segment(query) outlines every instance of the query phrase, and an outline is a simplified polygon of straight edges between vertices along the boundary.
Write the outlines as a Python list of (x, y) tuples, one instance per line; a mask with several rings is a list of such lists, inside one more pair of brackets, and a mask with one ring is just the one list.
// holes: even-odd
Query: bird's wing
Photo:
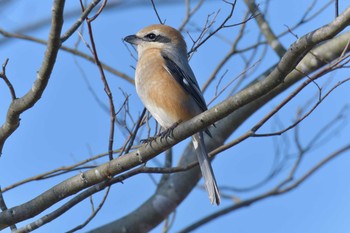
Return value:
[(166, 69), (171, 75), (180, 85), (189, 95), (191, 95), (198, 105), (202, 110), (202, 111), (206, 111), (207, 107), (203, 96), (201, 92), (197, 82), (193, 76), (192, 78), (192, 75), (187, 73), (171, 59), (166, 55), (167, 54), (162, 53), (162, 57), (163, 57), (165, 61)]

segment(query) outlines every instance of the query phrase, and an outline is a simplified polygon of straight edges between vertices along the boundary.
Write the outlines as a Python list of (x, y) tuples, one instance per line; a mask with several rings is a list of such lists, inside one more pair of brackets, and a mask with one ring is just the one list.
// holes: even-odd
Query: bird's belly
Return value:
[[(145, 84), (144, 82), (142, 86), (136, 84), (136, 89), (139, 96), (142, 101), (147, 109), (161, 126), (164, 128), (170, 128), (173, 124), (182, 122), (190, 119), (196, 115), (202, 112), (201, 111), (193, 98), (189, 95), (178, 85), (174, 85), (170, 86), (165, 84), (165, 85), (160, 82), (148, 82)], [(174, 93), (178, 93), (182, 93), (176, 96)]]
[(170, 127), (179, 121), (180, 120), (175, 117), (173, 117), (167, 111), (160, 106), (155, 106), (154, 104), (150, 103), (146, 104), (145, 102), (145, 105), (147, 109), (152, 115), (159, 124), (164, 128), (168, 128)]

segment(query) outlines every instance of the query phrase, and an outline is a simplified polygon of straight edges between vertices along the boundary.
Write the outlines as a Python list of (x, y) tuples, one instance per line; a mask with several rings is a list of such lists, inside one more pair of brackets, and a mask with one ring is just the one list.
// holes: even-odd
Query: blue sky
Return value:
[[(108, 150), (109, 116), (97, 103), (86, 85), (86, 79), (102, 102), (108, 104), (97, 67), (82, 59), (61, 51), (48, 86), (41, 100), (31, 109), (21, 116), (21, 126), (6, 142), (0, 162), (0, 186), (4, 187), (29, 177), (63, 166), (67, 166)], [(350, 213), (350, 186), (346, 184), (350, 177), (349, 162), (349, 152), (333, 160), (296, 189), (286, 194), (269, 198), (226, 215), (200, 228), (195, 232), (283, 232), (287, 233), (298, 232), (346, 232), (350, 227), (348, 217)], [(247, 192), (229, 193), (242, 200), (263, 193), (276, 185), (289, 172), (296, 152), (292, 131), (280, 137), (249, 139), (217, 156), (213, 164), (219, 185), (241, 188), (249, 187), (262, 181), (270, 172), (276, 158), (283, 158), (287, 153), (290, 157), (280, 176), (260, 188)], [(150, 4), (140, 7), (124, 7), (105, 12), (92, 24), (100, 59), (109, 65), (133, 77), (135, 62), (122, 42), (123, 37), (137, 32), (140, 28), (158, 22)], [(45, 49), (42, 45), (14, 39), (1, 44), (0, 63), (9, 58), (7, 74), (15, 88), (17, 95), (22, 96), (31, 86), (40, 67)], [(109, 222), (133, 210), (153, 193), (155, 186), (149, 175), (140, 175), (112, 187), (110, 195), (104, 207), (96, 217), (82, 232)], [(313, 114), (302, 123), (299, 130), (301, 140), (304, 145), (349, 102), (349, 84), (344, 84), (326, 99)], [(0, 26), (3, 30), (13, 31), (50, 15), (51, 1), (34, 1), (21, 1), (6, 8), (12, 14), (3, 14)], [(174, 225), (170, 232), (174, 232), (215, 211), (232, 203), (225, 199), (220, 207), (211, 206), (205, 192), (196, 188), (177, 210)], [(213, 38), (196, 52), (190, 63), (200, 85), (204, 84), (206, 79), (229, 48), (228, 44), (218, 38)], [(337, 124), (340, 130), (320, 141), (320, 145), (305, 157), (297, 175), (303, 174), (324, 157), (349, 142), (349, 125), (348, 116)], [(273, 0), (267, 18), (277, 34), (296, 22), (312, 1), (279, 1)], [(79, 171), (47, 180), (29, 183), (4, 194), (7, 205), (11, 207), (27, 201)], [(85, 200), (58, 219), (40, 228), (35, 232), (64, 232), (83, 222), (90, 214), (90, 202)], [(279, 124), (287, 126), (295, 119), (296, 110), (317, 93), (316, 86), (310, 85), (296, 98), (263, 128), (261, 132), (270, 132)], [(121, 89), (130, 95), (129, 104), (131, 113), (136, 121), (143, 107), (132, 85), (106, 72), (114, 97), (116, 108), (120, 107), (124, 100)], [(210, 1), (204, 5), (185, 30), (193, 35), (193, 25), (204, 25), (207, 15), (221, 9), (216, 21), (221, 22), (228, 12), (227, 5), (220, 1)], [(183, 4), (158, 6), (158, 11), (167, 24), (177, 28), (181, 24), (185, 9)], [(290, 93), (292, 89), (273, 100), (250, 118), (235, 132), (229, 140), (236, 138), (250, 128)], [(300, 36), (329, 22), (334, 18), (334, 7), (328, 7), (321, 17), (292, 32)], [(219, 75), (223, 75), (225, 68), (228, 72), (223, 80), (224, 84), (242, 72), (242, 61), (235, 56)], [(4, 121), (10, 98), (8, 90), (1, 80), (0, 85), (0, 121)], [(273, 52), (267, 50), (267, 55), (251, 79), (279, 60)], [(244, 3), (239, 0), (231, 23), (239, 23), (245, 11)], [(318, 81), (322, 84), (329, 80), (330, 86), (348, 75), (345, 71), (339, 71), (334, 75)], [(45, 26), (27, 34), (43, 39), (47, 38), (49, 28)], [(238, 27), (220, 32), (220, 36), (230, 39), (237, 35)], [(174, 148), (175, 162), (189, 141), (187, 140)], [(296, 39), (290, 33), (280, 40), (286, 48)], [(247, 38), (254, 39), (256, 34), (256, 24), (251, 20)], [(123, 142), (124, 136), (118, 127), (115, 138), (117, 149)], [(66, 11), (79, 8), (79, 1), (67, 1)], [(215, 84), (204, 94), (207, 101), (211, 99), (215, 90)], [(72, 47), (79, 38), (76, 34), (64, 44)], [(66, 17), (64, 32), (76, 19)], [(94, 196), (95, 205), (102, 198), (102, 193)], [(60, 202), (42, 214), (50, 212), (65, 202)], [(340, 12), (346, 8), (345, 1), (340, 1)], [(82, 43), (78, 46), (83, 52), (90, 53)], [(252, 41), (240, 41), (240, 49)], [(281, 146), (281, 153), (276, 153), (276, 144)], [(191, 43), (190, 37), (184, 34), (187, 44)], [(163, 163), (163, 154), (156, 160)], [(161, 232), (161, 225), (152, 232)], [(84, 38), (88, 39), (85, 27)], [(226, 92), (215, 104), (225, 97)], [(320, 6), (327, 1), (319, 1)], [(349, 109), (343, 113), (349, 115)], [(38, 219), (34, 218), (22, 224)], [(157, 162), (150, 162), (154, 167)]]

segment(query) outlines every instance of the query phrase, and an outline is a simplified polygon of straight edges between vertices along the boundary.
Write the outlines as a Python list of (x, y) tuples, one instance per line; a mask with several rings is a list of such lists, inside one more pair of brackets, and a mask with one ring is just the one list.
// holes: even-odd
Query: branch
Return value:
[(11, 94), (12, 100), (12, 101), (16, 99), (16, 96), (15, 91), (12, 84), (11, 83), (8, 78), (6, 74), (6, 67), (8, 63), (9, 59), (7, 58), (2, 66), (2, 72), (0, 74), (0, 78), (2, 78), (5, 82), (8, 87), (9, 90)]
[(188, 55), (190, 56), (202, 45), (210, 38), (217, 33), (217, 32), (226, 27), (226, 23), (230, 20), (233, 15), (234, 10), (236, 5), (236, 1), (238, 0), (234, 0), (234, 2), (232, 3), (224, 1), (225, 3), (229, 4), (231, 8), (230, 11), (228, 15), (219, 26), (219, 27), (214, 30), (215, 31), (210, 32), (208, 36), (204, 38), (204, 35), (209, 29), (213, 24), (215, 21), (216, 16), (218, 15), (219, 11), (218, 11), (214, 17), (214, 19), (209, 22), (209, 18), (210, 16), (207, 17), (207, 21), (200, 35), (197, 40), (193, 41), (194, 42), (190, 50), (189, 52), (188, 50)]
[[(0, 207), (1, 211), (4, 211), (8, 209), (7, 206), (3, 197), (3, 191), (2, 193), (0, 189)], [(11, 231), (13, 231), (17, 229), (17, 226), (15, 225), (11, 225), (10, 227)], [(1, 190), (1, 186), (0, 188)]]
[[(236, 53), (238, 42), (243, 38), (245, 27), (246, 29), (247, 24), (246, 23), (242, 23), (239, 32), (235, 40), (232, 44), (230, 49), (228, 52), (221, 61), (216, 67), (212, 74), (209, 77), (205, 83), (202, 88), (203, 93), (214, 80), (219, 72), (230, 59)], [(249, 13), (246, 13), (244, 17), (243, 22), (247, 20), (249, 16)]]
[[(92, 48), (92, 52), (94, 57), (94, 60), (99, 70), (101, 77), (101, 79), (104, 85), (104, 89), (109, 101), (110, 119), (110, 125), (109, 140), (108, 147), (109, 159), (112, 160), (113, 158), (113, 149), (114, 137), (115, 125), (116, 113), (114, 104), (113, 99), (113, 95), (111, 91), (102, 66), (98, 55), (92, 29), (92, 23), (98, 16), (102, 11), (108, 0), (104, 0), (102, 5), (98, 12), (94, 16), (90, 18), (86, 18), (87, 28), (88, 26), (88, 31)], [(80, 2), (83, 12), (84, 8), (82, 0), (80, 0)]]
[[(26, 40), (45, 45), (47, 45), (47, 41), (33, 37), (25, 35), (15, 33), (11, 33), (4, 30), (0, 28), (0, 34), (4, 36), (4, 37), (8, 37), (22, 39)], [(76, 49), (71, 48), (61, 45), (60, 49), (67, 52), (85, 59), (93, 63), (95, 62), (94, 57), (80, 51)], [(101, 63), (103, 69), (119, 77), (132, 84), (134, 84), (134, 80), (129, 76), (115, 69), (108, 65), (107, 64)]]
[(279, 41), (275, 34), (273, 32), (265, 18), (263, 14), (259, 9), (254, 0), (245, 0), (245, 2), (249, 9), (252, 13), (253, 14), (257, 13), (255, 18), (258, 25), (261, 31), (264, 35), (268, 43), (272, 48), (278, 55), (280, 57), (282, 57), (286, 51), (286, 50), (283, 46)]
[[(111, 186), (108, 186), (106, 190), (102, 200), (96, 209), (96, 211), (93, 207), (93, 210), (91, 214), (87, 220), (83, 223), (76, 227), (66, 232), (68, 233), (72, 233), (85, 227), (97, 214), (101, 209), (105, 203), (105, 202), (107, 199), (110, 189)], [(91, 200), (92, 203), (92, 196), (90, 196)], [(93, 206), (93, 203), (92, 204)]]
[(61, 45), (60, 40), (60, 35), (62, 27), (63, 21), (63, 11), (65, 0), (56, 0), (52, 9), (52, 17), (51, 28), (49, 36), (48, 43), (40, 70), (37, 74), (37, 78), (34, 83), (32, 87), (23, 97), (16, 99), (12, 101), (8, 110), (5, 123), (1, 126), (0, 131), (0, 154), (1, 154), (5, 142), (8, 137), (19, 127), (20, 121), (20, 114), (33, 106), (41, 97), (46, 87), (48, 82), (55, 63), (58, 52)]
[(155, 13), (160, 24), (164, 24), (165, 23), (165, 19), (164, 22), (162, 21), (157, 10), (156, 6), (154, 2), (154, 0), (151, 0), (152, 6)]
[(187, 0), (185, 1), (186, 9), (186, 15), (181, 24), (178, 28), (179, 31), (182, 32), (185, 26), (186, 25), (187, 25), (192, 16), (198, 11), (203, 4), (204, 2), (204, 0), (199, 0), (197, 4), (192, 10), (190, 9), (191, 5), (189, 0)]
[(101, 0), (93, 0), (89, 5), (89, 6), (85, 8), (80, 16), (76, 22), (61, 36), (61, 43), (62, 43), (68, 39), (80, 26), (88, 16), (89, 14), (94, 8)]

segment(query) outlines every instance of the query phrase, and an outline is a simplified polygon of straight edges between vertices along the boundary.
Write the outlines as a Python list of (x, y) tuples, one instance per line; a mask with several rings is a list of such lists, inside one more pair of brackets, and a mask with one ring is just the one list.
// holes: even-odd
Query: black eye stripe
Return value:
[(158, 42), (165, 43), (170, 43), (171, 41), (171, 39), (167, 37), (159, 35), (157, 39)]
[(161, 35), (157, 35), (154, 33), (150, 33), (144, 36), (144, 38), (145, 41), (153, 42), (168, 43), (171, 41), (169, 38)]

